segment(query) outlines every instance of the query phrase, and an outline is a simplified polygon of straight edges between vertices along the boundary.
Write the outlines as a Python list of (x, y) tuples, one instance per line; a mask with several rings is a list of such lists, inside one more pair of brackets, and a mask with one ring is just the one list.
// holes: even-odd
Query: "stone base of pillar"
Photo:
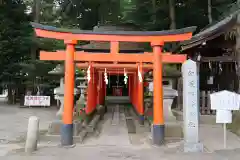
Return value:
[(165, 122), (165, 129), (164, 127), (165, 136), (164, 134), (165, 138), (171, 138), (182, 139), (183, 137), (183, 132), (182, 125), (180, 123), (174, 122)]
[(144, 125), (145, 118), (144, 115), (139, 115), (139, 123), (140, 125)]
[(203, 148), (204, 148), (202, 143), (189, 143), (185, 142), (184, 145), (184, 152), (203, 152)]
[[(55, 120), (51, 122), (49, 126), (47, 134), (50, 135), (61, 135), (61, 129), (63, 124), (62, 120)], [(74, 136), (78, 136), (78, 135), (82, 128), (83, 127), (81, 122), (77, 120), (73, 121), (73, 134)]]
[(73, 144), (73, 124), (63, 124), (61, 128), (61, 144), (63, 147), (68, 146), (72, 146)]
[(152, 140), (154, 145), (163, 145), (164, 143), (164, 135), (165, 131), (163, 130), (165, 130), (165, 126), (163, 125), (152, 125)]
[(61, 134), (61, 130), (62, 124), (63, 126), (62, 120), (55, 120), (51, 122), (48, 129), (48, 134), (51, 135), (60, 135)]
[(176, 117), (174, 115), (172, 111), (172, 110), (171, 106), (172, 108), (173, 99), (169, 99), (171, 98), (167, 99), (164, 99), (163, 102), (164, 110), (163, 108), (164, 112), (164, 120), (167, 122), (174, 122), (176, 121)]
[(63, 96), (59, 96), (59, 100), (61, 104), (60, 105), (58, 112), (57, 111), (56, 116), (58, 119), (62, 119), (62, 118), (64, 107), (64, 97)]

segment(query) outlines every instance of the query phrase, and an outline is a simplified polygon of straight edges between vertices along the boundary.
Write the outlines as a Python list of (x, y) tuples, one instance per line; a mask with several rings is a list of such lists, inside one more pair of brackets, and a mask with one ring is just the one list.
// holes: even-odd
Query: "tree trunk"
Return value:
[(40, 21), (40, 0), (34, 0), (35, 13), (35, 17), (34, 22), (39, 23)]
[[(39, 23), (40, 23), (40, 13), (41, 7), (40, 9), (41, 5), (40, 7), (41, 3), (41, 0), (34, 0), (33, 7), (34, 18), (34, 22)], [(33, 35), (32, 38), (33, 44), (32, 42), (31, 51), (31, 55), (32, 65), (34, 65), (34, 63), (37, 57), (38, 48), (37, 43), (37, 39), (35, 35)], [(35, 77), (33, 77), (32, 79), (33, 87), (34, 85), (35, 79)], [(33, 88), (32, 92), (33, 90), (34, 92), (34, 86)]]
[[(34, 22), (39, 23), (40, 23), (40, 0), (34, 0), (33, 8), (34, 18)], [(33, 44), (31, 48), (31, 58), (32, 60), (36, 60), (37, 47), (36, 44), (36, 38), (34, 35), (32, 38), (34, 43)]]
[(5, 4), (6, 0), (0, 0), (0, 5), (1, 5)]
[(155, 24), (157, 19), (157, 7), (156, 0), (152, 0), (152, 6), (153, 16), (152, 14), (153, 20), (154, 25)]
[(14, 99), (12, 98), (14, 98), (12, 92), (13, 87), (12, 84), (8, 84), (8, 99), (7, 103), (9, 104), (13, 104), (14, 103)]
[(208, 20), (210, 25), (213, 21), (212, 14), (212, 5), (211, 4), (212, 0), (208, 0)]
[(175, 7), (175, 0), (169, 0), (169, 10), (170, 24), (170, 29), (176, 29), (176, 22)]
[(105, 14), (106, 10), (104, 13), (105, 8), (104, 10), (104, 5), (103, 5), (100, 3), (98, 11), (99, 19), (100, 24), (104, 24), (105, 20)]
[[(240, 20), (240, 14), (238, 14), (237, 19), (237, 33), (236, 38), (235, 51), (237, 58), (237, 65), (238, 63), (237, 68), (237, 72), (239, 84), (238, 89), (238, 93), (240, 93), (240, 86), (239, 88), (240, 84), (240, 26), (239, 28)], [(238, 8), (240, 5), (240, 0), (238, 0), (237, 2)]]
[[(240, 86), (239, 88), (240, 84), (240, 26), (239, 28), (240, 22), (240, 14), (238, 14), (237, 19), (236, 25), (237, 29), (236, 37), (235, 52), (236, 55), (234, 56), (238, 57), (236, 59), (237, 65), (236, 69), (238, 80), (238, 93), (240, 93)], [(239, 121), (240, 119), (239, 111), (235, 111), (234, 110), (233, 115), (232, 119), (233, 117), (232, 123), (228, 125), (228, 129), (232, 132), (238, 135), (240, 135)], [(239, 8), (240, 6), (240, 0), (237, 0), (237, 4)]]
[[(240, 31), (240, 28), (238, 28), (238, 32), (236, 38), (236, 44), (235, 48), (236, 46), (235, 50), (236, 48), (235, 52), (236, 50), (237, 60), (237, 64), (238, 62), (237, 68), (237, 72), (239, 84), (238, 89), (238, 93), (240, 93), (240, 33), (239, 35)], [(238, 22), (240, 25), (240, 15), (238, 15)]]
[(113, 23), (116, 24), (119, 22), (119, 18), (118, 18), (120, 11), (120, 2), (121, 1), (117, 0), (113, 2), (113, 5), (111, 5), (112, 9), (113, 19)]
[(96, 10), (95, 14), (96, 12), (95, 17), (96, 21), (96, 25), (100, 25), (99, 24), (101, 20), (101, 18), (99, 14), (100, 6), (100, 4), (97, 4), (96, 6)]

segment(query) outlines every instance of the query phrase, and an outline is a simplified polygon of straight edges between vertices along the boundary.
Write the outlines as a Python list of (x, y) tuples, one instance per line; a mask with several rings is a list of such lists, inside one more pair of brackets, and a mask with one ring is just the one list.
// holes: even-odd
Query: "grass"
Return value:
[(232, 120), (233, 119), (231, 124), (228, 124), (227, 127), (229, 130), (239, 136), (240, 136), (240, 111), (234, 111), (233, 114)]

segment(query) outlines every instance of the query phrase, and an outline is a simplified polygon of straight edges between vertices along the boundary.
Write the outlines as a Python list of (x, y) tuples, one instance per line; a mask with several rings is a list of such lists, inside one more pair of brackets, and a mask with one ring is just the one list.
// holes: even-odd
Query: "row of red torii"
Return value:
[[(153, 144), (160, 145), (164, 143), (164, 126), (163, 103), (162, 76), (162, 63), (182, 63), (187, 59), (186, 55), (181, 55), (161, 52), (165, 42), (172, 42), (188, 40), (192, 38), (192, 32), (197, 28), (191, 27), (181, 29), (164, 31), (150, 31), (145, 32), (139, 31), (128, 31), (98, 32), (77, 30), (67, 30), (39, 24), (33, 22), (32, 24), (38, 37), (51, 38), (65, 41), (66, 47), (66, 51), (47, 52), (43, 51), (40, 52), (40, 59), (44, 60), (65, 61), (64, 107), (63, 118), (63, 124), (61, 130), (61, 145), (65, 146), (69, 146), (73, 145), (73, 130), (74, 86), (75, 64), (76, 62), (79, 68), (89, 68), (91, 78), (88, 82), (87, 95), (87, 102), (86, 113), (90, 114), (95, 110), (97, 105), (104, 103), (106, 90), (106, 85), (104, 82), (104, 74), (106, 67), (108, 74), (124, 74), (123, 69), (126, 69), (128, 75), (129, 95), (132, 103), (138, 113), (141, 120), (144, 120), (143, 84), (141, 80), (139, 82), (138, 71), (142, 76), (145, 72), (153, 69), (153, 82), (154, 86), (153, 97), (153, 126), (152, 130)], [(81, 51), (75, 51), (75, 46), (78, 40), (85, 41), (102, 41), (110, 43), (110, 53), (93, 53)], [(119, 53), (119, 42), (150, 42), (153, 49), (152, 53), (133, 54)]]

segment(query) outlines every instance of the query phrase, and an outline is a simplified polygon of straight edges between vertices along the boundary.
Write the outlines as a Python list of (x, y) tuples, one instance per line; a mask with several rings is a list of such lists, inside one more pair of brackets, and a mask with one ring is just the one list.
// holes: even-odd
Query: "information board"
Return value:
[(214, 110), (239, 110), (240, 104), (240, 95), (236, 93), (225, 90), (223, 91), (217, 92), (210, 95), (211, 105), (211, 109)]
[(24, 106), (50, 106), (50, 96), (25, 96), (24, 102)]

